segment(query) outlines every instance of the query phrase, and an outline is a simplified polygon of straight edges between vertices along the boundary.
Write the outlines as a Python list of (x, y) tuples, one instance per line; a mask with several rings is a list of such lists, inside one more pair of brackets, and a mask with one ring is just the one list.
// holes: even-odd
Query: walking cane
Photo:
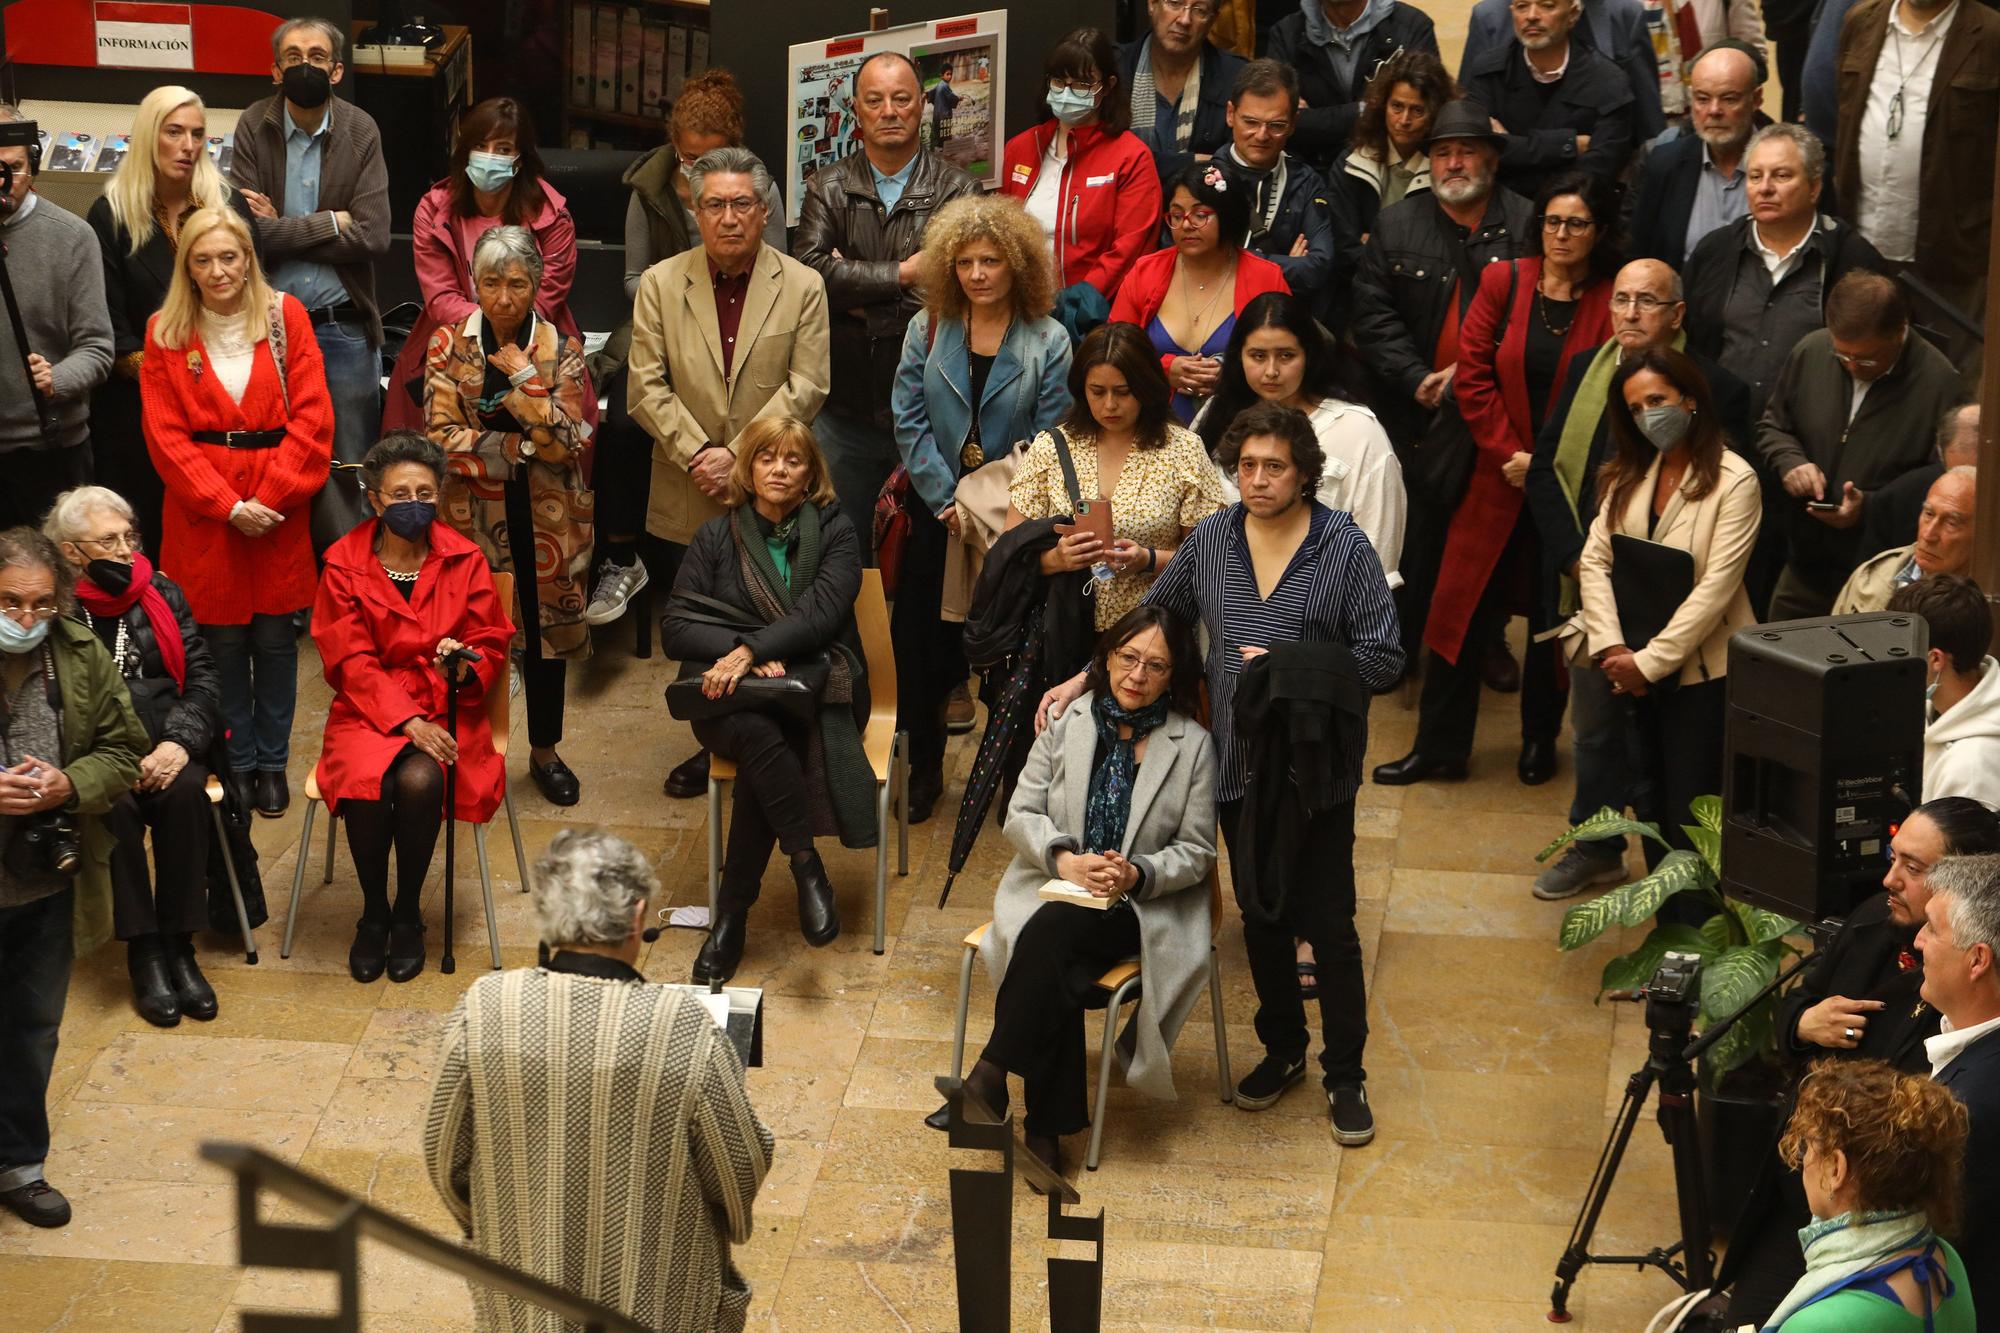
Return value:
[[(448, 975), (455, 972), (455, 959), (453, 951), (455, 867), (455, 826), (456, 762), (445, 765), (445, 784), (443, 802), (445, 841), (444, 932), (440, 971)], [(461, 666), (469, 668), (480, 660), (480, 653), (462, 646), (445, 655), (444, 662), (447, 690), (447, 729), (456, 742), (459, 687)]]

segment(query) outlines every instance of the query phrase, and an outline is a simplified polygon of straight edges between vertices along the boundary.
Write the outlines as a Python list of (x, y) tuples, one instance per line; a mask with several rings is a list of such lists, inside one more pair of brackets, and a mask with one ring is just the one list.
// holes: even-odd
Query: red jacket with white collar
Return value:
[[(1134, 261), (1154, 248), (1161, 217), (1161, 188), (1151, 151), (1129, 130), (1108, 136), (1100, 125), (1091, 124), (1070, 130), (1067, 157), (1063, 160), (1054, 251), (1063, 286), (1087, 282), (1110, 300)], [(1058, 124), (1053, 118), (1010, 139), (1004, 148), (1002, 193), (1026, 201), (1033, 188)]]

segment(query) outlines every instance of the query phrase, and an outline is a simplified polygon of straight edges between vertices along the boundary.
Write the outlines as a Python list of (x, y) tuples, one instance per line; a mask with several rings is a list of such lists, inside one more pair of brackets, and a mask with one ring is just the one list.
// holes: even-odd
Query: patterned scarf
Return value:
[[(1151, 142), (1156, 122), (1158, 98), (1150, 63), (1152, 40), (1150, 35), (1141, 46), (1131, 92), (1132, 131), (1142, 139)], [(1187, 77), (1176, 105), (1176, 118), (1174, 126), (1174, 146), (1177, 151), (1188, 152), (1200, 97), (1202, 61), (1197, 58)]]
[[(1136, 710), (1125, 710), (1107, 690), (1094, 696), (1092, 708), (1097, 735), (1097, 757), (1089, 782), (1085, 817), (1084, 850), (1094, 853), (1123, 849), (1137, 769), (1136, 746), (1167, 718), (1169, 701), (1164, 695), (1151, 704)], [(1131, 736), (1122, 738), (1117, 733), (1121, 725), (1131, 727)]]
[(1926, 1214), (1922, 1211), (1849, 1213), (1828, 1219), (1816, 1219), (1798, 1232), (1807, 1270), (1762, 1328), (1775, 1331), (1790, 1315), (1880, 1263), (1886, 1257), (1927, 1243), (1932, 1235)]

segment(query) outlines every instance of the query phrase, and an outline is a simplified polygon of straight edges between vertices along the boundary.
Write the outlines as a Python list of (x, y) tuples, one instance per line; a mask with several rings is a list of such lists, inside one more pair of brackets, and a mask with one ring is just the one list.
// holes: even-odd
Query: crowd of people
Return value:
[[(274, 94), (242, 113), (227, 176), (209, 156), (203, 100), (167, 85), (138, 104), (130, 152), (84, 220), (35, 193), (38, 149), (0, 149), (13, 178), (0, 210), (28, 342), (0, 370), (0, 947), (14, 1000), (0, 1016), (0, 1200), (40, 1226), (70, 1217), (44, 1174), (47, 1086), (71, 954), (124, 939), (137, 1012), (163, 1027), (219, 1013), (193, 946), (228, 832), (208, 819), (211, 781), (236, 827), (288, 810), (299, 638), (308, 628), (334, 695), (311, 785), (345, 825), (363, 901), (348, 962), (357, 983), (424, 970), (423, 887), (442, 819), (488, 820), (506, 791), (484, 701), (514, 683), (525, 698), (528, 780), (556, 807), (577, 805), (584, 780), (562, 758), (568, 668), (655, 577), (670, 585), (661, 638), (696, 690), (695, 753), (664, 776), (671, 798), (707, 792), (713, 753), (735, 766), (716, 913), (693, 979), (732, 977), (774, 845), (785, 854), (808, 946), (838, 937), (837, 892), (814, 840), (874, 845), (869, 679), (856, 616), (870, 566), (888, 591), (912, 823), (942, 808), (948, 736), (988, 717), (1012, 857), (982, 949), (997, 984), (995, 1025), (967, 1085), (996, 1110), (1024, 1076), (1030, 1139), (1050, 1161), (1086, 1118), (1081, 977), (1135, 955), (1148, 977), (1125, 1067), (1133, 1087), (1171, 1097), (1168, 1050), (1201, 984), (1218, 847), (1228, 848), (1264, 1048), (1234, 1102), (1260, 1111), (1305, 1077), (1315, 1040), (1333, 1139), (1356, 1148), (1374, 1136), (1352, 856), (1358, 788), (1467, 777), (1483, 689), (1520, 694), (1519, 781), (1554, 780), (1568, 702), (1573, 819), (1628, 808), (1682, 846), (1689, 801), (1720, 789), (1729, 638), (1758, 622), (1896, 609), (1930, 627), (1924, 807), (1900, 828), (1883, 912), (1856, 916), (1792, 1001), (1786, 1049), (1917, 1061), (1924, 1042), (1873, 1042), (1868, 989), (1911, 985), (1887, 966), (1920, 951), (1931, 1064), (1973, 1114), (1872, 1066), (1816, 1069), (1773, 1161), (1770, 1244), (1742, 1247), (1744, 1317), (1818, 1328), (1855, 1303), (1801, 1290), (1866, 1250), (1878, 1292), (1959, 1328), (2000, 1236), (1989, 1215), (2000, 934), (2000, 682), (1986, 597), (1971, 581), (1978, 423), (1963, 353), (1927, 317), (1984, 315), (1998, 15), (1950, 0), (1861, 0), (1812, 34), (1754, 1), (1480, 0), (1456, 78), (1443, 67), (1431, 18), (1404, 0), (1309, 0), (1253, 23), (1214, 0), (1148, 0), (1134, 41), (1080, 27), (1045, 54), (1043, 117), (1008, 136), (992, 191), (924, 145), (923, 119), (950, 111), (902, 55), (874, 55), (853, 76), (859, 148), (808, 181), (789, 237), (773, 173), (745, 144), (745, 92), (721, 69), (689, 81), (656, 148), (629, 167), (624, 326), (589, 360), (571, 305), (578, 237), (523, 104), (497, 96), (461, 117), (450, 166), (408, 219), (421, 314), (393, 349), (374, 284), (392, 231), (381, 130), (347, 100), (339, 29), (295, 18), (272, 34)], [(770, 1150), (721, 1043), (672, 1004), (610, 1006), (601, 984), (627, 982), (653, 877), (628, 844), (566, 833), (536, 874), (552, 961), (527, 985), (483, 979), (455, 1013), (428, 1140), (438, 1189), (488, 1249), (530, 1255), (476, 1127), (550, 1075), (499, 1033), (523, 1007), (605, 1029), (716, 1105), (683, 1184), (669, 1250), (719, 1268), (696, 1323), (742, 1307), (725, 1240), (741, 1238)], [(1824, 39), (1839, 72), (1830, 133), (1763, 113), (1773, 63), (1788, 97)], [(1532, 886), (1552, 901), (1628, 876), (1623, 840), (1578, 840)], [(1370, 699), (1409, 682), (1420, 702), (1411, 752), (1362, 773)], [(688, 1295), (581, 1273), (565, 1248), (550, 1272), (674, 1322)], [(1802, 1213), (1870, 1221), (1825, 1243)], [(1912, 1137), (1883, 1148), (1871, 1106)], [(1048, 901), (1053, 880), (1108, 907)]]

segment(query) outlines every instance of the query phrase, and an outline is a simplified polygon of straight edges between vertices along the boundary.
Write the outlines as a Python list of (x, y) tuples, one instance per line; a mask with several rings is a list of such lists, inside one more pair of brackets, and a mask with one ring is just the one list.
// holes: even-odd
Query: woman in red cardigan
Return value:
[(1050, 119), (1011, 138), (1004, 147), (1002, 193), (1018, 198), (1050, 238), (1062, 287), (1086, 283), (1109, 301), (1136, 260), (1154, 248), (1160, 205), (1160, 184), (1150, 149), (1131, 131), (1128, 92), (1117, 75), (1116, 53), (1107, 35), (1088, 26), (1071, 32), (1052, 49), (1044, 65)]
[(1119, 289), (1109, 318), (1141, 327), (1158, 354), (1173, 392), (1172, 409), (1183, 424), (1191, 422), (1200, 405), (1219, 388), (1222, 361), (1238, 316), (1251, 299), (1266, 292), (1290, 293), (1280, 266), (1241, 247), (1250, 227), (1252, 207), (1247, 183), (1227, 175), (1214, 163), (1193, 163), (1170, 180), (1165, 220), (1174, 243), (1139, 260)]
[[(482, 699), (497, 684), (504, 689), (513, 627), (497, 598), (486, 558), (478, 546), (437, 519), (446, 461), (441, 447), (415, 432), (396, 432), (376, 443), (361, 467), (376, 520), (363, 523), (329, 549), (314, 608), (312, 631), (333, 692), (316, 777), (331, 814), (344, 818), (364, 904), (348, 961), (356, 981), (372, 982), (387, 968), (392, 981), (408, 981), (422, 970), (425, 955), (420, 897), (442, 821), (443, 763), (457, 764), (454, 818), (480, 824), (491, 818), (504, 796), (504, 760), (495, 750)], [(480, 654), (462, 677), (455, 733), (446, 729), (448, 697), (440, 657), (461, 646)], [(393, 908), (387, 891), (391, 846), (396, 851), (398, 888)]]
[(182, 590), (218, 665), (232, 770), (245, 804), (270, 818), (282, 815), (290, 802), (285, 772), (296, 695), (297, 639), (292, 617), (313, 598), (315, 572), (309, 527), (310, 500), (328, 481), (334, 420), (321, 355), (307, 313), (297, 300), (269, 288), (255, 256), (249, 226), (231, 209), (198, 211), (182, 225), (178, 257), (165, 302), (149, 323), (140, 379), (143, 429), (148, 450), (166, 490), (159, 566)]
[[(1559, 396), (1572, 356), (1592, 354), (1610, 335), (1609, 296), (1617, 267), (1616, 206), (1605, 183), (1595, 176), (1569, 172), (1551, 181), (1538, 196), (1529, 257), (1487, 265), (1462, 327), (1453, 393), (1477, 447), (1471, 479), (1449, 525), (1442, 568), (1423, 636), (1431, 652), (1425, 666), (1416, 743), (1410, 755), (1374, 770), (1374, 781), (1390, 785), (1464, 775), (1474, 736), (1481, 680), (1476, 647), (1497, 637), (1514, 611), (1538, 605), (1531, 591), (1539, 561), (1538, 539), (1524, 504), (1523, 485), (1536, 433)], [(1536, 785), (1552, 778), (1567, 686), (1552, 642), (1532, 642), (1542, 629), (1533, 612), (1521, 693), (1522, 745), (1516, 773), (1525, 784)]]

